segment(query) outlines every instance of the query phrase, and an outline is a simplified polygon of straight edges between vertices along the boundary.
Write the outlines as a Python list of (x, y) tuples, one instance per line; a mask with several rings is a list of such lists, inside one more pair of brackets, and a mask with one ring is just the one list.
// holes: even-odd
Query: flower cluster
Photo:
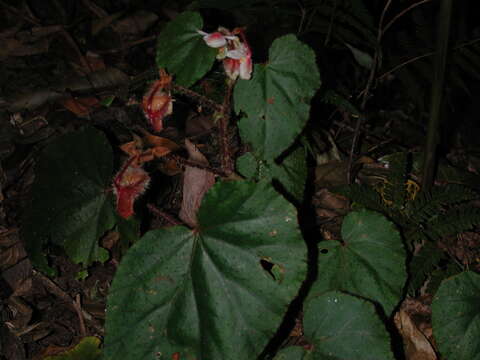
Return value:
[(243, 28), (236, 28), (230, 32), (227, 28), (219, 27), (217, 31), (209, 34), (200, 30), (196, 30), (203, 38), (207, 45), (213, 48), (218, 48), (219, 50), (217, 57), (218, 60), (223, 60), (224, 69), (227, 75), (230, 79), (235, 80), (239, 77), (245, 80), (249, 80), (252, 72), (252, 55), (251, 50), (246, 40)]

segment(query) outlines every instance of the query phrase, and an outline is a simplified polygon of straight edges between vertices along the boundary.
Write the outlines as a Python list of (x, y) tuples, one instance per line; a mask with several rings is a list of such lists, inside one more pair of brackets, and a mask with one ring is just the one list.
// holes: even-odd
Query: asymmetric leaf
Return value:
[(156, 63), (159, 68), (166, 68), (169, 73), (175, 75), (175, 83), (182, 86), (189, 87), (206, 74), (211, 68), (215, 60), (217, 49), (211, 48), (206, 45), (202, 37), (197, 31), (202, 29), (203, 25), (203, 21), (200, 15), (195, 12), (186, 12), (179, 15), (165, 27), (158, 37), (156, 55)]
[(247, 116), (240, 120), (239, 125), (240, 133), (243, 141), (252, 145), (255, 153), (261, 158), (272, 161), (291, 145), (302, 130), (308, 119), (311, 99), (320, 85), (320, 76), (316, 65), (314, 52), (306, 45), (302, 43), (293, 35), (287, 35), (275, 40), (270, 48), (268, 63), (255, 66), (252, 80), (240, 80), (235, 87), (234, 92), (235, 109), (237, 113), (243, 112)]
[(400, 235), (392, 223), (382, 215), (371, 211), (363, 210), (352, 212), (345, 217), (342, 226), (342, 235), (343, 243), (339, 241), (323, 241), (319, 243), (318, 266), (318, 277), (311, 290), (311, 297), (330, 290), (339, 290), (365, 298), (382, 305), (386, 315), (388, 317), (402, 297), (402, 292), (407, 276), (405, 267), (406, 255)]
[(50, 242), (63, 247), (74, 262), (88, 265), (95, 261), (104, 261), (109, 258), (106, 250), (98, 246), (98, 240), (104, 233), (115, 225), (114, 201), (108, 191), (112, 175), (112, 150), (106, 138), (100, 131), (90, 127), (83, 130), (67, 134), (48, 145), (42, 153), (36, 167), (36, 177), (32, 189), (32, 200), (23, 222), (22, 231), (30, 257), (34, 265), (50, 275), (54, 274), (53, 270), (49, 267), (42, 247)]
[(356, 297), (338, 292), (328, 292), (320, 296), (312, 299), (306, 305), (303, 324), (305, 336), (312, 346), (312, 350), (305, 350), (301, 348), (289, 347), (278, 353), (274, 360), (387, 360), (394, 359), (390, 349), (390, 339), (383, 323), (376, 313), (374, 305)]
[(305, 335), (314, 344), (313, 359), (318, 360), (324, 359), (361, 360), (388, 360), (393, 358), (390, 348), (390, 339), (383, 323), (376, 313), (374, 305), (368, 302), (340, 292), (329, 292), (311, 300), (307, 305), (304, 316), (304, 323)]
[(182, 226), (150, 231), (128, 251), (119, 267), (110, 291), (107, 308), (105, 359), (126, 360), (182, 359), (239, 360), (254, 359), (259, 355), (281, 321), (289, 303), (295, 296), (306, 272), (306, 249), (297, 225), (295, 208), (285, 200), (266, 182), (254, 183), (243, 181), (217, 183), (206, 193), (198, 213), (198, 227), (194, 231)]
[(468, 271), (452, 277), (443, 281), (435, 296), (432, 306), (432, 317), (433, 333), (441, 353), (441, 355), (450, 360), (480, 360), (480, 275), (471, 271)]

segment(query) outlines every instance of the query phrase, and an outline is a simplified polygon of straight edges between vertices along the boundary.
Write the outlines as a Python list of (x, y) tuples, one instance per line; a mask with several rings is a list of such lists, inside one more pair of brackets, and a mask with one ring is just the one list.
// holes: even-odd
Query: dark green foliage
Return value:
[(337, 43), (344, 44), (345, 42), (364, 47), (366, 46), (372, 49), (375, 47), (375, 39), (374, 20), (368, 9), (364, 7), (363, 2), (355, 0), (319, 0), (315, 1), (306, 1), (305, 6), (307, 14), (311, 14), (308, 24), (311, 24), (304, 30), (325, 34), (326, 38), (326, 44), (330, 39)]
[(353, 116), (359, 116), (360, 112), (352, 103), (345, 98), (339, 94), (332, 90), (328, 90), (322, 95), (321, 101), (327, 104), (333, 105), (344, 111), (348, 112)]
[(444, 252), (431, 242), (429, 242), (424, 244), (424, 245), (417, 254), (413, 256), (409, 264), (409, 284), (408, 291), (410, 295), (414, 296), (416, 291), (421, 288), (427, 279), (435, 270), (439, 270), (440, 261), (445, 259), (446, 257)]
[(384, 182), (383, 193), (384, 201), (391, 204), (394, 209), (403, 209), (407, 195), (406, 183), (407, 177), (407, 155), (405, 154), (404, 156), (400, 156), (390, 162), (390, 168), (388, 180)]
[(408, 157), (405, 155), (392, 158), (396, 160), (389, 162), (389, 169), (382, 185), (376, 188), (364, 185), (355, 184), (334, 189), (334, 191), (348, 198), (364, 207), (384, 214), (399, 227), (411, 252), (418, 244), (423, 244), (421, 251), (413, 257), (409, 265), (409, 273), (410, 277), (408, 287), (409, 293), (414, 293), (425, 283), (426, 279), (434, 274), (438, 285), (445, 276), (445, 269), (453, 270), (447, 266), (440, 266), (441, 261), (447, 259), (446, 254), (438, 248), (435, 242), (449, 236), (455, 235), (470, 229), (480, 223), (480, 210), (466, 203), (478, 197), (475, 191), (463, 186), (454, 184), (433, 187), (430, 192), (421, 192), (417, 194), (408, 190), (406, 185), (409, 181), (409, 174)]
[[(435, 4), (431, 3), (419, 7), (403, 17), (404, 24), (409, 24), (399, 31), (391, 31), (387, 33), (383, 45), (384, 70), (399, 68), (395, 73), (407, 92), (408, 96), (421, 108), (425, 109), (429, 99), (429, 93), (432, 83), (433, 67), (436, 39), (437, 35), (431, 14), (435, 9)], [(465, 20), (461, 20), (463, 14), (457, 13), (458, 20), (453, 22), (451, 45), (449, 49), (449, 56), (448, 71), (446, 75), (447, 88), (454, 90), (460, 90), (469, 95), (471, 79), (480, 79), (480, 43), (469, 33), (462, 33), (458, 29)], [(472, 5), (461, 5), (467, 7)]]

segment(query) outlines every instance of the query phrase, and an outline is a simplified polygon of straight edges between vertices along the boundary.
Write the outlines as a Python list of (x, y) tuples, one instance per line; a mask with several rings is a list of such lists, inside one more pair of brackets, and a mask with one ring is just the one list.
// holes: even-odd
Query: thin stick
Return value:
[(147, 208), (153, 213), (158, 216), (162, 218), (167, 222), (174, 226), (183, 224), (182, 223), (182, 222), (176, 219), (172, 216), (163, 211), (160, 210), (152, 204), (147, 204)]
[(354, 135), (351, 146), (349, 154), (349, 158), (347, 174), (347, 179), (348, 183), (352, 183), (352, 170), (353, 166), (354, 156), (359, 139), (361, 131), (362, 124), (365, 120), (365, 116), (363, 113), (365, 111), (366, 103), (368, 99), (368, 95), (371, 87), (375, 78), (375, 74), (378, 64), (379, 55), (380, 51), (379, 50), (383, 34), (382, 28), (385, 15), (388, 9), (391, 4), (392, 0), (388, 0), (386, 4), (383, 9), (379, 22), (376, 48), (369, 76), (365, 90), (363, 92), (363, 97), (361, 107), (362, 114), (358, 117), (355, 128)]
[(73, 303), (76, 312), (79, 319), (80, 335), (81, 333), (82, 338), (87, 336), (87, 333), (83, 314), (81, 304), (80, 294), (77, 294)]
[(382, 32), (385, 33), (393, 24), (399, 18), (409, 11), (418, 6), (428, 2), (430, 2), (433, 0), (423, 0), (421, 1), (413, 4), (407, 8), (403, 10), (392, 19), (385, 27)]
[(214, 174), (222, 177), (226, 176), (225, 172), (220, 169), (214, 168), (209, 165), (202, 164), (197, 162), (186, 159), (174, 154), (170, 154), (166, 156), (166, 157), (171, 159), (175, 161), (180, 165), (185, 166), (189, 166), (205, 170)]
[(213, 111), (221, 111), (223, 110), (222, 106), (218, 104), (212, 100), (204, 96), (199, 94), (196, 92), (186, 88), (179, 85), (174, 84), (173, 87), (173, 91), (181, 94), (185, 95), (190, 98), (197, 101), (199, 104)]
[(233, 163), (230, 152), (228, 128), (230, 116), (230, 102), (233, 86), (235, 82), (229, 80), (227, 83), (227, 90), (225, 95), (221, 113), (220, 114), (220, 118), (218, 121), (218, 127), (220, 140), (221, 162), (221, 167), (223, 171), (224, 175), (228, 176), (232, 174), (234, 169)]

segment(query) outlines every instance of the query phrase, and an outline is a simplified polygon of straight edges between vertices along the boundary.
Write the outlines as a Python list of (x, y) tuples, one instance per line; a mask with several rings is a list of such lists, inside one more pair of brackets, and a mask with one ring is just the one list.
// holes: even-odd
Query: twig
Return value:
[(189, 166), (197, 168), (208, 171), (214, 174), (222, 177), (226, 176), (225, 172), (219, 169), (215, 168), (214, 168), (209, 165), (202, 164), (197, 162), (186, 159), (174, 154), (170, 154), (166, 156), (166, 157), (171, 159), (175, 161), (180, 165), (185, 166)]
[(433, 0), (423, 0), (421, 1), (413, 4), (407, 8), (403, 10), (398, 14), (383, 28), (382, 35), (392, 26), (395, 21), (409, 11), (418, 6), (431, 1)]
[(173, 91), (187, 96), (188, 97), (196, 101), (201, 105), (213, 111), (222, 111), (223, 107), (212, 100), (204, 96), (199, 94), (196, 92), (186, 88), (179, 85), (174, 84), (173, 87)]
[(151, 212), (167, 221), (169, 223), (174, 226), (183, 224), (182, 223), (182, 222), (176, 219), (172, 216), (163, 211), (160, 210), (152, 204), (147, 204), (147, 207)]
[(80, 335), (81, 333), (82, 338), (87, 336), (87, 332), (86, 330), (84, 318), (81, 306), (81, 303), (80, 294), (77, 294), (73, 303), (76, 312), (79, 319)]
[(324, 46), (327, 46), (331, 37), (332, 27), (333, 29), (333, 23), (337, 8), (339, 0), (335, 0), (334, 8), (332, 12), (326, 37), (324, 42)]
[(148, 42), (153, 41), (157, 39), (157, 35), (153, 35), (144, 38), (129, 42), (119, 47), (111, 49), (105, 50), (96, 51), (96, 53), (101, 54), (110, 54), (122, 51), (124, 51), (129, 48), (135, 46)]
[[(421, 55), (417, 56), (406, 61), (398, 65), (384, 73), (380, 76), (377, 79), (377, 81), (381, 80), (390, 74), (407, 65), (413, 62), (429, 56), (435, 55), (437, 53), (434, 51)], [(476, 38), (478, 39), (475, 39), (459, 45), (453, 48), (452, 50), (455, 51), (460, 49), (471, 45), (476, 43), (480, 41), (480, 38)]]
[(347, 180), (350, 184), (352, 180), (352, 171), (355, 151), (358, 143), (361, 131), (361, 127), (365, 117), (364, 113), (370, 89), (373, 83), (375, 76), (376, 69), (377, 69), (380, 51), (380, 46), (383, 34), (382, 28), (385, 15), (387, 11), (391, 4), (392, 0), (388, 0), (386, 4), (383, 9), (379, 22), (376, 48), (372, 63), (372, 65), (366, 87), (362, 93), (363, 97), (360, 109), (361, 107), (362, 114), (358, 117), (355, 128), (354, 135), (351, 146), (349, 154), (349, 158), (347, 174)]
[(222, 110), (220, 114), (220, 118), (218, 120), (218, 127), (220, 140), (221, 162), (221, 167), (225, 175), (228, 176), (232, 174), (234, 169), (232, 158), (230, 152), (230, 147), (228, 129), (229, 122), (230, 116), (230, 101), (233, 87), (235, 82), (233, 81), (227, 81), (227, 89), (222, 107)]
[(48, 291), (62, 300), (69, 306), (76, 311), (73, 299), (62, 289), (54, 282), (50, 279), (41, 273), (33, 269), (32, 272), (35, 277), (36, 278), (46, 287)]

